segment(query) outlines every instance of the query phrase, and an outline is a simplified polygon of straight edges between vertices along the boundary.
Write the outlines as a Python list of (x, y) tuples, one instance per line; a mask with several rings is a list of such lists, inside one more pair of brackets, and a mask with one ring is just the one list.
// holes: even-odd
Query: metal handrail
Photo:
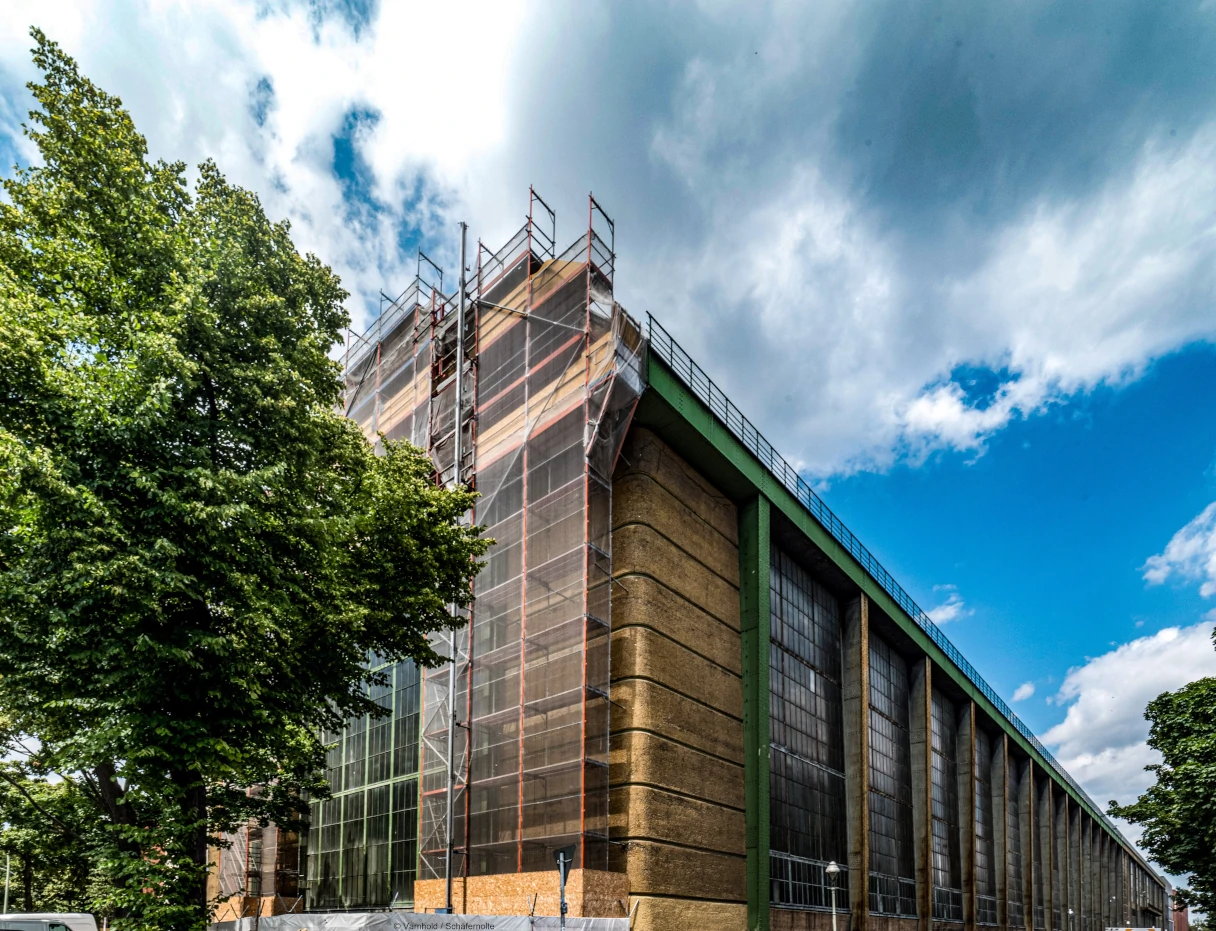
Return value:
[(1134, 853), (1134, 848), (1114, 824), (961, 653), (896, 580), (827, 506), (792, 465), (788, 463), (679, 345), (651, 314), (647, 312), (647, 334), (650, 352), (655, 353), (684, 385), (709, 408), (711, 412), (810, 513), (930, 638), (967, 678), (1035, 749), (1057, 774), (1087, 802), (1092, 811)]

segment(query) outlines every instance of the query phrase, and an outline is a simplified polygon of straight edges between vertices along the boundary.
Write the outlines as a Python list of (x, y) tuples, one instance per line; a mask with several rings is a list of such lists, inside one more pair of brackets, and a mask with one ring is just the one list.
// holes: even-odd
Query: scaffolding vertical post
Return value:
[[(450, 654), (448, 692), (449, 697), (447, 798), (446, 806), (445, 904), (448, 914), (452, 913), (453, 907), (454, 799), (456, 781), (455, 762), (455, 731), (457, 724), (456, 699), (456, 632), (454, 628), (449, 633)], [(460, 486), (462, 478), (461, 457), (463, 386), (463, 352), (466, 282), (465, 278), (467, 223), (459, 223), (461, 234), (457, 305), (456, 338), (454, 469), (454, 486)]]

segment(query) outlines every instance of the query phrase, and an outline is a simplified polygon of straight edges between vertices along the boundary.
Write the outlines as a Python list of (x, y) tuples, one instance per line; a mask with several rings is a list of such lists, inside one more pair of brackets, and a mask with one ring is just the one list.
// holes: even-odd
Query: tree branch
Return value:
[(64, 822), (56, 816), (44, 809), (22, 784), (0, 768), (0, 778), (12, 785), (30, 804), (35, 810), (58, 825), (65, 833), (74, 838), (79, 839), (79, 835)]

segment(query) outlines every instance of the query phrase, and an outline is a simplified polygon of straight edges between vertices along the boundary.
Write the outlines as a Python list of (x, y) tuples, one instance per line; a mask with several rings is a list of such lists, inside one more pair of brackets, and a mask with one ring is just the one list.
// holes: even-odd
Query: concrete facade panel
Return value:
[(666, 931), (686, 928), (698, 931), (742, 931), (746, 926), (746, 906), (741, 903), (698, 901), (641, 896), (634, 899), (639, 904), (633, 923), (633, 931)]
[[(739, 903), (747, 902), (743, 857), (675, 846), (652, 841), (629, 841), (624, 853), (625, 869), (628, 874), (630, 893), (636, 896), (662, 896), (691, 903), (699, 900)], [(673, 925), (678, 929), (687, 926)]]
[(633, 472), (617, 477), (613, 484), (613, 522), (616, 529), (635, 522), (650, 526), (669, 539), (675, 541), (691, 556), (737, 587), (738, 571), (737, 543), (721, 534), (692, 507), (681, 501), (649, 475)]
[(657, 580), (679, 595), (702, 607), (707, 612), (737, 630), (739, 623), (738, 587), (691, 557), (677, 545), (649, 526), (642, 524), (630, 524), (613, 531), (613, 563), (615, 576), (646, 575)]
[(744, 848), (744, 817), (742, 811), (648, 786), (628, 785), (619, 787), (611, 795), (611, 832), (614, 840), (626, 842), (634, 838), (642, 838), (730, 854), (738, 854)]
[(742, 733), (739, 721), (652, 681), (634, 679), (614, 681), (611, 694), (613, 704), (612, 731), (643, 730), (741, 765), (743, 761)]
[(634, 430), (627, 439), (613, 484), (613, 593), (610, 823), (615, 865), (627, 873), (630, 891), (639, 900), (634, 928), (706, 928), (739, 931), (746, 926), (746, 908), (742, 681), (736, 514), (734, 506), (650, 431)]
[(674, 497), (689, 507), (727, 539), (737, 545), (738, 541), (738, 517), (735, 504), (651, 431), (638, 426), (631, 430), (617, 470), (618, 478), (634, 473), (645, 474), (669, 491)]
[[(611, 780), (613, 785), (631, 784), (648, 785), (689, 793), (700, 799), (742, 811), (744, 802), (742, 766), (642, 731), (614, 732), (610, 749), (611, 765)], [(695, 774), (695, 779), (688, 778), (690, 773)]]
[(738, 676), (742, 675), (741, 654), (738, 629), (715, 617), (647, 575), (618, 575), (614, 587), (612, 607), (613, 629), (618, 631), (630, 627), (646, 627), (681, 643), (689, 650)]
[(668, 688), (737, 719), (742, 719), (742, 698), (740, 677), (714, 664), (669, 638), (644, 627), (629, 627), (612, 633), (612, 669), (614, 678), (628, 679), (639, 678), (660, 682)]

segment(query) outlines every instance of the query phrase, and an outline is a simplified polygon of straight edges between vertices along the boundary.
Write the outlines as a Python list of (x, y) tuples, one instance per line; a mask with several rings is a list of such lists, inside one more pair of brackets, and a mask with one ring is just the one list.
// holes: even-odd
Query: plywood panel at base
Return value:
[[(555, 916), (560, 914), (560, 894), (558, 872), (553, 870), (478, 876), (453, 879), (453, 906), (456, 913), (478, 915), (522, 915)], [(573, 917), (621, 917), (627, 914), (628, 891), (627, 878), (621, 873), (575, 869), (568, 876), (566, 891), (568, 914)], [(415, 912), (431, 912), (445, 904), (446, 889), (444, 879), (418, 881), (415, 885)]]

